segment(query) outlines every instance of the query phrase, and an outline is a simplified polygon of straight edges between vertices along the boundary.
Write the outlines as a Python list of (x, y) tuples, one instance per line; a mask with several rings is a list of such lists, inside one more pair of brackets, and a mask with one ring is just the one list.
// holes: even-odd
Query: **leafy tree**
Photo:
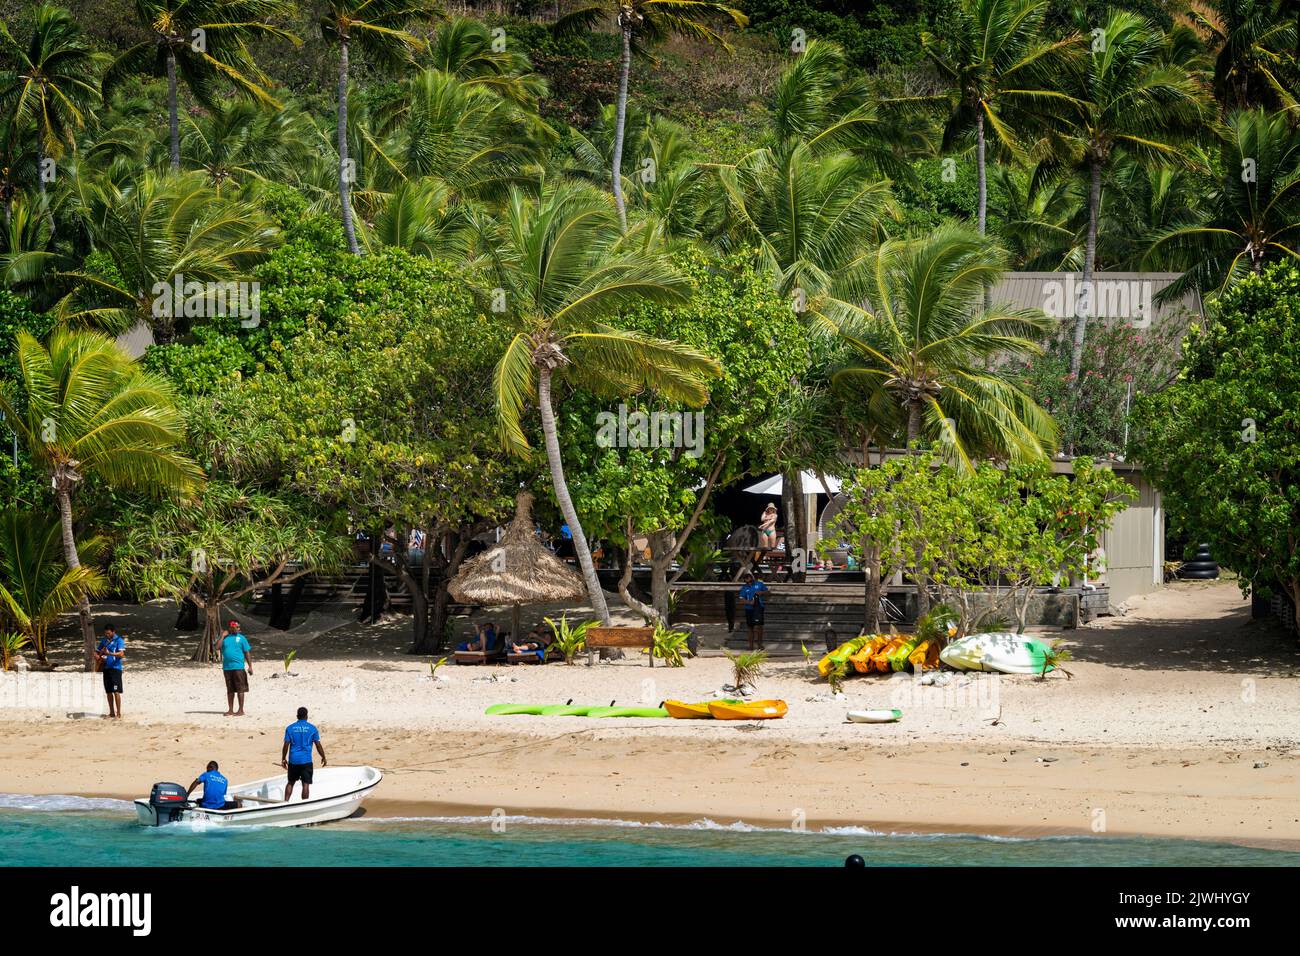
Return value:
[(257, 101), (234, 100), (217, 103), (197, 116), (186, 114), (181, 135), (182, 164), (188, 168), (201, 170), (218, 196), (227, 190), (264, 183), (289, 181), (309, 156), (314, 131), (304, 115), (292, 109), (273, 109)]
[(1051, 320), (1040, 310), (1015, 309), (999, 304), (980, 310), (978, 301), (1007, 267), (1006, 253), (964, 225), (949, 224), (924, 237), (887, 240), (864, 263), (860, 287), (869, 307), (842, 333), (860, 362), (838, 370), (833, 377), (838, 386), (891, 396), (893, 408), (880, 407), (895, 431), (909, 444), (922, 438), (945, 445), (965, 467), (977, 456), (992, 455), (1016, 459), (1041, 457), (1055, 447), (1056, 427), (1045, 411), (1015, 383), (1009, 370), (994, 361), (1039, 353), (1038, 338), (1051, 327)]
[(228, 81), (239, 91), (271, 105), (279, 106), (265, 88), (270, 84), (251, 56), (248, 45), (256, 37), (277, 37), (299, 42), (293, 34), (266, 21), (290, 8), (284, 0), (134, 0), (136, 18), (149, 37), (121, 52), (103, 78), (105, 98), (129, 76), (144, 72), (166, 76), (171, 170), (181, 169), (178, 84), (182, 80), (199, 103), (212, 106), (218, 80)]
[[(74, 532), (73, 493), (84, 479), (96, 476), (111, 487), (135, 489), (148, 493), (189, 492), (202, 485), (203, 473), (180, 449), (184, 429), (167, 382), (141, 370), (115, 342), (100, 333), (57, 328), (44, 346), (25, 331), (17, 336), (17, 359), (21, 373), (23, 405), (10, 389), (0, 394), (0, 407), (33, 458), (49, 475), (61, 520), (62, 543), (67, 567), (74, 571), (82, 567)], [(83, 592), (78, 603), (87, 670), (92, 669), (95, 641), (88, 598)]]
[(70, 568), (64, 563), (61, 527), (57, 517), (40, 511), (11, 508), (0, 514), (0, 611), (0, 619), (7, 618), (28, 640), (41, 662), (47, 662), (47, 630), (64, 613), (78, 606), (83, 597), (93, 597), (103, 592), (107, 582), (94, 565), (102, 554), (105, 542), (100, 538), (78, 540), (76, 547), (79, 555), (93, 566)]
[(1171, 519), (1196, 539), (1208, 543), (1220, 564), (1237, 571), (1243, 593), (1279, 590), (1300, 607), (1300, 544), (1294, 531), (1300, 521), (1300, 374), (1293, 359), (1300, 344), (1300, 267), (1286, 262), (1247, 276), (1226, 290), (1204, 328), (1195, 328), (1184, 342), (1180, 378), (1166, 390), (1139, 399), (1134, 414), (1140, 427), (1133, 451), (1161, 491)]
[(1188, 12), (1214, 57), (1213, 72), (1215, 97), (1227, 107), (1277, 106), (1292, 110), (1298, 106), (1294, 93), (1297, 76), (1297, 21), (1285, 19), (1285, 3), (1277, 0), (1207, 0)]
[(748, 18), (740, 11), (720, 3), (696, 0), (601, 0), (572, 10), (557, 21), (556, 28), (561, 33), (590, 28), (609, 17), (613, 13), (621, 40), (621, 51), (616, 123), (611, 168), (612, 189), (621, 227), (626, 230), (627, 220), (622, 178), (624, 138), (629, 81), (633, 56), (651, 58), (650, 49), (673, 34), (715, 45), (730, 53), (732, 49), (723, 36), (708, 25), (711, 19), (728, 19), (741, 28), (748, 23)]
[(256, 591), (291, 582), (309, 574), (336, 569), (350, 548), (350, 539), (333, 532), (301, 499), (214, 479), (195, 498), (127, 509), (123, 517), (113, 555), (112, 574), (143, 596), (193, 601), (204, 613), (204, 631), (192, 659), (204, 663), (219, 659), (222, 608)]
[(526, 404), (535, 400), (540, 412), (546, 455), (557, 502), (569, 527), (594, 610), (605, 624), (610, 619), (586, 538), (567, 485), (556, 425), (554, 387), (559, 382), (607, 396), (634, 394), (648, 387), (666, 399), (699, 407), (707, 398), (706, 380), (721, 373), (716, 360), (688, 345), (606, 324), (618, 309), (642, 300), (683, 301), (688, 290), (686, 279), (657, 253), (628, 245), (617, 217), (603, 196), (587, 186), (547, 185), (536, 202), (513, 190), (495, 239), (493, 261), (499, 296), (513, 335), (495, 370), (494, 389), (502, 442), (515, 454), (526, 454), (529, 447), (522, 420)]

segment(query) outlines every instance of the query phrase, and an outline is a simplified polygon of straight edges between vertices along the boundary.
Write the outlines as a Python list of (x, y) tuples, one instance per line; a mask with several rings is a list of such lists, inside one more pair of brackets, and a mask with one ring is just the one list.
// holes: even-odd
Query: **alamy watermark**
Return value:
[(1068, 274), (1063, 280), (1052, 280), (1044, 283), (1042, 309), (1049, 314), (1060, 319), (1073, 318), (1080, 314), (1093, 318), (1109, 318), (1122, 319), (1135, 328), (1149, 328), (1154, 314), (1154, 283), (1150, 280), (1094, 279), (1087, 283)]
[(685, 457), (698, 458), (703, 454), (704, 432), (704, 412), (662, 411), (647, 412), (639, 410), (629, 411), (627, 404), (619, 404), (617, 411), (602, 411), (596, 415), (597, 431), (596, 440), (598, 445), (605, 448), (664, 448), (683, 449)]
[(206, 281), (187, 280), (183, 274), (177, 273), (171, 280), (156, 282), (152, 288), (152, 313), (155, 318), (193, 318), (238, 317), (242, 328), (256, 328), (260, 323), (260, 283), (256, 281)]

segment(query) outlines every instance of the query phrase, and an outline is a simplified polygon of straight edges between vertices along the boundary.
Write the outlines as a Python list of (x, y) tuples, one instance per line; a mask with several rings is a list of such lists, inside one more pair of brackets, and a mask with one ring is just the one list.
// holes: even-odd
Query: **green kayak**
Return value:
[(665, 718), (670, 717), (668, 711), (660, 707), (632, 706), (607, 706), (603, 707), (592, 707), (586, 715), (593, 718), (620, 717)]
[(564, 704), (562, 705), (552, 705), (546, 706), (540, 709), (539, 714), (545, 716), (588, 716), (590, 711), (594, 709), (594, 705), (580, 705)]
[(490, 716), (509, 715), (540, 715), (548, 705), (499, 704), (486, 707), (485, 714)]

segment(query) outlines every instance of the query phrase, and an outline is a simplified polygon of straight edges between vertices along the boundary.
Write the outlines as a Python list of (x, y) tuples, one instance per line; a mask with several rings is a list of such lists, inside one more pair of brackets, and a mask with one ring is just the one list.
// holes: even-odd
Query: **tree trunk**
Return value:
[[(70, 571), (81, 567), (74, 537), (70, 492), (66, 485), (61, 483), (55, 488), (60, 514), (65, 561)], [(95, 638), (90, 605), (88, 597), (83, 591), (77, 605), (84, 646), (84, 664), (86, 671), (94, 671)]]
[(621, 180), (621, 171), (625, 134), (626, 116), (631, 60), (631, 25), (625, 25), (622, 30), (622, 48), (619, 85), (616, 109), (616, 124), (612, 163), (612, 185), (615, 202), (622, 228), (626, 230), (627, 222), (626, 209)]
[(204, 622), (202, 638), (191, 660), (202, 663), (209, 663), (217, 659), (219, 652), (219, 636), (221, 632), (221, 601), (204, 603)]
[(349, 43), (345, 38), (340, 45), (337, 103), (337, 146), (339, 157), (338, 185), (341, 204), (342, 219), (349, 250), (353, 255), (360, 255), (360, 249), (356, 237), (350, 201), (350, 186), (348, 168), (348, 154), (347, 131), (348, 105)]
[[(1076, 299), (1076, 318), (1070, 363), (1071, 389), (1078, 389), (1079, 378), (1089, 313), (1097, 309), (1097, 296), (1092, 288), (1096, 254), (1096, 244), (1101, 196), (1101, 164), (1095, 160), (1090, 163), (1089, 217), (1082, 284)], [(1086, 296), (1086, 308), (1084, 302)]]
[[(981, 102), (980, 112), (977, 118), (977, 158), (978, 204), (977, 221), (979, 235), (984, 236), (987, 231), (987, 176), (985, 130), (983, 106)], [(991, 287), (985, 287), (983, 297), (985, 311), (991, 308)]]
[(918, 400), (909, 400), (907, 410), (908, 415), (907, 426), (907, 443), (909, 447), (920, 437), (923, 418), (922, 413), (922, 403)]
[(169, 50), (167, 57), (168, 100), (169, 120), (170, 167), (173, 172), (179, 171), (180, 164), (178, 97), (177, 66), (174, 51)]
[(880, 550), (878, 545), (863, 544), (863, 567), (865, 578), (864, 611), (863, 632), (867, 634), (879, 634), (881, 629), (880, 612), (880, 603), (882, 587), (880, 578), (881, 572)]
[(609, 626), (611, 622), (609, 611), (596, 572), (587, 541), (570, 495), (564, 474), (551, 395), (552, 370), (542, 367), (539, 371), (538, 401), (542, 422), (545, 446), (553, 486), (559, 506), (572, 535), (572, 539), (593, 609), (604, 626)]
[(52, 211), (49, 207), (44, 165), (46, 159), (39, 129), (37, 135), (37, 153), (38, 185), (41, 208), (45, 215), (49, 226), (49, 241), (52, 245), (55, 236), (56, 226)]

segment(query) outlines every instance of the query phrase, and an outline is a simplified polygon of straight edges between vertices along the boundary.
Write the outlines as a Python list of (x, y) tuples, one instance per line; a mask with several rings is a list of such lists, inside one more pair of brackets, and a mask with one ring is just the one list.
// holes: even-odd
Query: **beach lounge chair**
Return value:
[(494, 643), (486, 650), (455, 650), (453, 657), (454, 663), (468, 665), (482, 665), (506, 662), (509, 643), (509, 632), (498, 632)]

